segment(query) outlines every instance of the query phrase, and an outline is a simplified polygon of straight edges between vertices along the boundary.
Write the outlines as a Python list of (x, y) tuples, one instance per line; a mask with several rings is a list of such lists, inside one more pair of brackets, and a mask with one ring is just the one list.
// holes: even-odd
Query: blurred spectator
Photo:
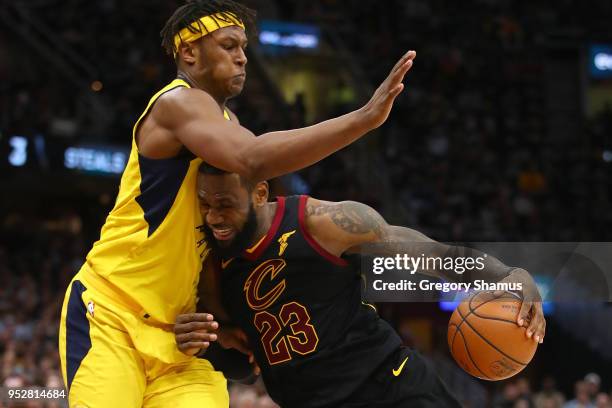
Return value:
[(531, 408), (534, 406), (529, 398), (522, 397), (518, 397), (520, 398), (516, 400), (513, 406), (513, 408)]
[(593, 403), (600, 390), (601, 380), (599, 375), (595, 373), (587, 373), (584, 378), (584, 382), (586, 383), (589, 396), (590, 399)]
[(551, 376), (547, 376), (543, 379), (541, 391), (534, 395), (534, 404), (536, 408), (561, 408), (565, 401), (563, 394), (556, 389), (556, 384), (555, 379)]
[(598, 408), (612, 408), (612, 400), (608, 394), (602, 393), (600, 393), (596, 395), (595, 402), (595, 407)]
[(532, 405), (531, 396), (532, 398), (531, 392), (531, 388), (528, 379), (524, 377), (520, 377), (515, 379), (515, 380), (520, 398), (523, 399), (528, 400), (530, 404), (530, 406)]
[(580, 380), (575, 383), (575, 398), (567, 402), (562, 408), (595, 408), (595, 405), (591, 402), (589, 394), (589, 387), (584, 381)]
[(493, 402), (493, 408), (513, 408), (520, 396), (520, 392), (515, 382), (511, 381), (503, 385), (502, 393), (495, 396)]

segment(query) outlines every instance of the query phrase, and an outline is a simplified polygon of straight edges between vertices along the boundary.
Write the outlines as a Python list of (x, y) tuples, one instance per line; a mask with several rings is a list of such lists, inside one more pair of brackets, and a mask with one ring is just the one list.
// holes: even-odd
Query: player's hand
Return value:
[(218, 342), (223, 348), (227, 349), (232, 348), (236, 349), (246, 355), (252, 354), (248, 344), (248, 340), (246, 334), (240, 329), (236, 327), (221, 327), (218, 332)]
[(256, 361), (253, 353), (250, 349), (248, 343), (248, 339), (244, 331), (236, 327), (221, 327), (218, 331), (218, 342), (224, 349), (232, 348), (236, 349), (249, 357), (249, 362), (253, 367), (254, 375), (260, 375), (261, 371)]
[(541, 344), (545, 335), (546, 321), (544, 317), (541, 297), (535, 282), (529, 273), (525, 269), (516, 268), (510, 274), (500, 282), (513, 282), (522, 283), (522, 291), (523, 297), (521, 307), (517, 319), (517, 324), (522, 327), (526, 327), (526, 336)]
[(180, 351), (188, 355), (195, 355), (208, 348), (211, 342), (217, 340), (218, 336), (216, 332), (220, 325), (215, 321), (213, 315), (206, 313), (190, 313), (178, 315), (174, 326), (175, 340)]
[(400, 94), (404, 87), (403, 80), (405, 75), (412, 66), (416, 53), (415, 51), (409, 51), (403, 55), (393, 68), (388, 76), (376, 90), (371, 98), (361, 110), (366, 115), (367, 121), (371, 129), (375, 129), (384, 123), (388, 117), (396, 97)]
[(251, 352), (249, 355), (249, 364), (250, 362), (253, 367), (253, 370), (254, 374), (258, 376), (261, 374), (261, 370), (257, 362), (256, 361), (254, 354)]

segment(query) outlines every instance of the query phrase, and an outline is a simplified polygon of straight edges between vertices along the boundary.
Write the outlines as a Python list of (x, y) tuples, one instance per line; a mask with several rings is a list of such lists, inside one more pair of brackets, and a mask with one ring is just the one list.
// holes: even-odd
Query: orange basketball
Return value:
[(482, 291), (475, 294), (467, 300), (460, 303), (450, 318), (447, 338), (450, 351), (456, 361), (466, 372), (481, 379), (494, 381), (508, 378), (523, 370), (533, 357), (537, 347), (537, 342), (525, 336), (526, 328), (518, 326), (516, 322), (521, 303), (520, 297), (509, 292), (505, 292), (500, 296), (496, 296), (491, 292)]

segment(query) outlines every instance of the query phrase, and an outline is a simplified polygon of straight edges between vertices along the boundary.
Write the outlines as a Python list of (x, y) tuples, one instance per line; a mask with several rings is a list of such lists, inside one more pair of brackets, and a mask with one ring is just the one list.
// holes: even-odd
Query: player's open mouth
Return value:
[(215, 239), (220, 240), (227, 240), (232, 238), (233, 234), (233, 229), (229, 228), (221, 229), (211, 228)]

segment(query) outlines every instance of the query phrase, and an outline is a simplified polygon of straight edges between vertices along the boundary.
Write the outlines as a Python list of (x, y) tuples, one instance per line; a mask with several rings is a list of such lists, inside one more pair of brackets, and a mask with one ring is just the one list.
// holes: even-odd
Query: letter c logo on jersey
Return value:
[(285, 268), (286, 264), (285, 260), (281, 259), (269, 259), (262, 263), (256, 268), (251, 273), (245, 282), (244, 287), (245, 294), (248, 305), (254, 310), (264, 310), (274, 303), (286, 288), (286, 281), (283, 279), (265, 294), (259, 294), (260, 287), (265, 278), (269, 276), (269, 280), (273, 281), (280, 271)]

